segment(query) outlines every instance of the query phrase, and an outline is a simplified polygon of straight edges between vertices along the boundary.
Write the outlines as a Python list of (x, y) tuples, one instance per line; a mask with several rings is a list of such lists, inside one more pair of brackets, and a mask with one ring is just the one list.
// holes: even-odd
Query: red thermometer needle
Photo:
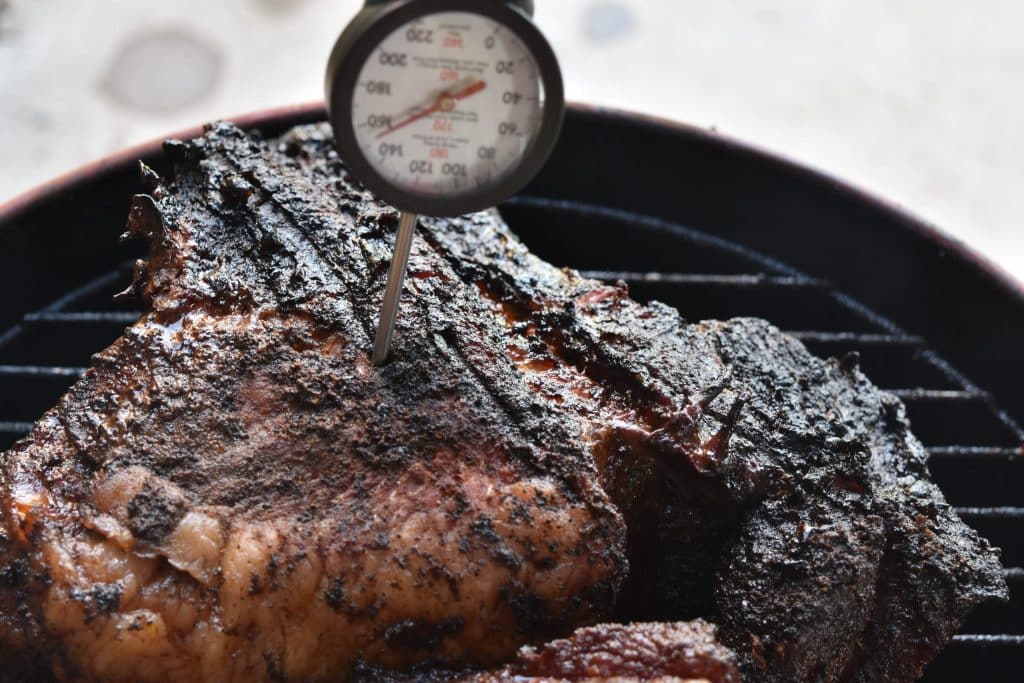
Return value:
[(396, 125), (392, 126), (378, 135), (378, 140), (396, 131), (442, 110), (448, 111), (453, 107), (455, 101), (465, 99), (484, 90), (486, 86), (486, 81), (479, 81), (455, 93), (445, 93), (441, 95), (436, 103), (430, 107), (407, 118)]

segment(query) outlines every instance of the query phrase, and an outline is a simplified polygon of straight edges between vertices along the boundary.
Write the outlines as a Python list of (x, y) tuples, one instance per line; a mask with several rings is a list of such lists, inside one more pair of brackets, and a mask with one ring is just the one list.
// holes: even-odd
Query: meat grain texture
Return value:
[[(746, 681), (914, 681), (976, 604), (1007, 595), (997, 552), (956, 517), (928, 476), (924, 449), (910, 432), (902, 403), (872, 386), (851, 361), (819, 360), (763, 320), (688, 323), (666, 305), (633, 303), (627, 292), (548, 265), (530, 254), (494, 213), (420, 223), (390, 364), (377, 370), (368, 359), (398, 218), (347, 176), (324, 126), (303, 127), (268, 142), (221, 123), (195, 142), (167, 144), (177, 170), (166, 182), (144, 168), (148, 194), (133, 199), (129, 232), (151, 241), (150, 258), (138, 266), (135, 287), (147, 311), (3, 460), (0, 483), (0, 646), (4, 681), (324, 681), (403, 671), (421, 678), (474, 669), (497, 681), (569, 652), (565, 661), (594, 661), (585, 648), (544, 643), (601, 622), (654, 622), (604, 631), (611, 640), (677, 643), (660, 650), (667, 667), (687, 648), (730, 663), (703, 623), (676, 623), (701, 616), (717, 624)], [(564, 679), (674, 676), (673, 670), (575, 669), (566, 664)], [(726, 667), (707, 680), (735, 681)]]

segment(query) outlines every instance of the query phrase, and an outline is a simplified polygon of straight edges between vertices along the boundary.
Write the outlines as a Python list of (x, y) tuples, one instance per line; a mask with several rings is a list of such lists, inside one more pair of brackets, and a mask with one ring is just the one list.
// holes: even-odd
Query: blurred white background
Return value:
[[(904, 206), (960, 238), (1024, 281), (1024, 118), (1024, 2), (1012, 0), (537, 0), (539, 21), (561, 57), (571, 99), (650, 113), (719, 130), (837, 175)], [(113, 151), (215, 118), (321, 98), (325, 59), (339, 32), (361, 3), (354, 0), (175, 0), (163, 3), (119, 0), (0, 0), (0, 203), (37, 183)]]

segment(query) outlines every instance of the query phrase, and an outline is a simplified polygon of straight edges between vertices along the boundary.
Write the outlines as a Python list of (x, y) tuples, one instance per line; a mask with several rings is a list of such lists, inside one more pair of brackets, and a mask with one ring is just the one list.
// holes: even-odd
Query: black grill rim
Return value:
[[(674, 137), (695, 148), (714, 147), (713, 160), (760, 166), (832, 194), (835, 199), (859, 204), (861, 209), (885, 219), (886, 229), (904, 232), (911, 240), (926, 243), (925, 255), (938, 256), (970, 282), (971, 298), (988, 294), (998, 301), (994, 315), (1017, 323), (1012, 336), (1024, 343), (1024, 289), (999, 269), (926, 224), (880, 200), (822, 174), (713, 133), (649, 117), (573, 105), (569, 115), (566, 138), (547, 172), (512, 205), (558, 206), (566, 210), (602, 211), (628, 221), (650, 221), (761, 264), (762, 271), (742, 274), (591, 272), (600, 279), (711, 285), (741, 288), (778, 287), (830, 290), (838, 304), (869, 320), (881, 331), (874, 333), (825, 333), (812, 330), (790, 331), (808, 343), (854, 343), (865, 346), (905, 346), (916, 350), (924, 360), (937, 366), (957, 389), (896, 388), (895, 393), (908, 402), (978, 402), (989, 407), (1022, 443), (1024, 434), (1009, 412), (998, 409), (998, 397), (981, 389), (928, 346), (942, 337), (905, 332), (887, 317), (837, 289), (810, 269), (799, 269), (731, 239), (684, 227), (681, 223), (701, 225), (691, 220), (669, 221), (663, 216), (627, 208), (638, 197), (622, 199), (617, 192), (602, 196), (611, 207), (563, 198), (557, 191), (569, 160), (582, 150), (572, 134), (588, 127), (619, 126), (641, 136)], [(67, 175), (0, 207), (0, 255), (24, 242), (22, 231), (47, 224), (55, 205), (65, 212), (79, 205), (87, 208), (102, 185), (107, 200), (119, 196), (124, 203), (137, 186), (135, 163), (140, 158), (159, 169), (163, 166), (160, 143), (150, 143)], [(32, 309), (16, 320), (0, 309), (0, 349), (30, 326), (42, 323), (92, 324), (97, 323), (131, 324), (136, 314), (130, 311), (66, 311), (67, 305), (87, 294), (108, 287), (124, 277), (123, 265), (96, 279), (94, 271), (71, 269), (57, 289), (72, 282), (88, 284), (60, 295), (41, 286), (26, 293)], [(967, 671), (967, 663), (989, 663), (1012, 672), (1024, 663), (1024, 633), (968, 633), (956, 636), (950, 653), (969, 653), (966, 658), (952, 659), (942, 656), (954, 669)], [(323, 120), (323, 111), (320, 105), (307, 105), (233, 119), (270, 137), (298, 124)], [(933, 461), (970, 459), (976, 463), (1020, 461), (1024, 447), (951, 444), (929, 448)], [(85, 368), (0, 364), (0, 377), (58, 377), (73, 381)], [(1024, 507), (974, 506), (956, 508), (969, 523), (979, 519), (1024, 522)], [(24, 433), (32, 424), (21, 421), (5, 421), (0, 414), (0, 436)], [(0, 285), (19, 283), (25, 276), (14, 267), (0, 272)], [(1011, 567), (1005, 572), (1014, 589), (1024, 581), (1024, 567)], [(947, 680), (941, 667), (934, 667), (926, 680)], [(111, 206), (92, 206), (93, 213), (112, 213)], [(202, 132), (195, 128), (173, 137), (187, 138)], [(622, 165), (616, 172), (628, 172), (632, 160), (625, 158)], [(1024, 615), (1019, 615), (1018, 630), (1024, 632)], [(998, 653), (996, 660), (986, 660), (994, 647)], [(119, 221), (123, 220), (123, 207), (118, 207)]]

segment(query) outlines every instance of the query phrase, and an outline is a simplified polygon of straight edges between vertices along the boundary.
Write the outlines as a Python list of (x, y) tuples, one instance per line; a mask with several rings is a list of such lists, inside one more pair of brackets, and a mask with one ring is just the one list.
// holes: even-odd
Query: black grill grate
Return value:
[[(653, 217), (590, 204), (525, 196), (510, 201), (504, 208), (505, 217), (537, 254), (551, 262), (581, 268), (589, 277), (609, 281), (625, 280), (637, 300), (657, 299), (680, 309), (688, 319), (723, 318), (741, 315), (767, 318), (803, 341), (815, 353), (834, 356), (857, 350), (866, 373), (879, 385), (888, 388), (906, 402), (915, 431), (930, 450), (932, 473), (962, 517), (1003, 550), (1012, 602), (980, 608), (926, 678), (930, 681), (954, 680), (985, 670), (987, 681), (1012, 681), (1024, 667), (1024, 465), (1024, 432), (986, 393), (929, 349), (926, 340), (905, 331), (825, 282), (735, 243)], [(8, 448), (83, 373), (91, 354), (105, 347), (140, 315), (114, 305), (111, 295), (129, 281), (131, 265), (125, 262), (39, 310), (24, 314), (20, 322), (0, 336), (0, 448)]]

